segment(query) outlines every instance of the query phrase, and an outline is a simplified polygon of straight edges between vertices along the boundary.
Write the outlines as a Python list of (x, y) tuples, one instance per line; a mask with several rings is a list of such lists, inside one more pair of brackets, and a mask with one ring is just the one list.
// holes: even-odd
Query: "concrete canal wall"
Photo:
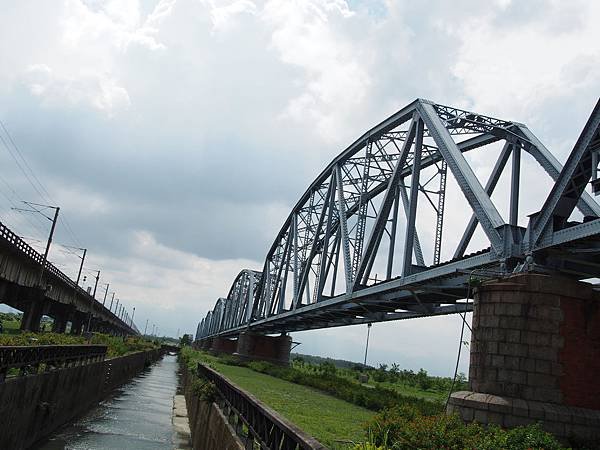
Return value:
[(28, 448), (74, 418), (83, 413), (93, 405), (108, 395), (111, 390), (132, 378), (150, 364), (158, 360), (163, 354), (161, 349), (136, 353), (125, 356), (80, 366), (65, 368), (38, 374), (7, 379), (4, 383), (0, 383), (0, 449), (21, 449)]
[(211, 450), (244, 450), (244, 446), (237, 436), (234, 429), (229, 423), (219, 406), (214, 402), (208, 402), (201, 399), (192, 389), (192, 377), (189, 370), (185, 364), (181, 364), (182, 381), (187, 407), (188, 418), (192, 439), (192, 444), (194, 449)]

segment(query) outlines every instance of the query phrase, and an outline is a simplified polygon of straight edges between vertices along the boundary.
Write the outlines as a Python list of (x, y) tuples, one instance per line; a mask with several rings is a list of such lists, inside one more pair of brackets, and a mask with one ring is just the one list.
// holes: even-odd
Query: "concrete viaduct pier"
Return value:
[(448, 406), (448, 412), (458, 412), (466, 422), (494, 423), (506, 427), (542, 422), (544, 428), (559, 437), (575, 437), (585, 440), (600, 440), (600, 385), (597, 380), (600, 369), (600, 292), (594, 290), (592, 285), (561, 276), (527, 273), (509, 277), (503, 280), (485, 283), (476, 289), (469, 373), (470, 391), (452, 393)]
[(269, 336), (252, 332), (242, 332), (235, 338), (220, 337), (220, 336), (204, 339), (196, 342), (197, 348), (215, 353), (230, 354), (247, 361), (254, 360), (260, 360), (282, 365), (288, 365), (290, 356), (292, 340), (291, 336), (283, 334), (280, 336)]

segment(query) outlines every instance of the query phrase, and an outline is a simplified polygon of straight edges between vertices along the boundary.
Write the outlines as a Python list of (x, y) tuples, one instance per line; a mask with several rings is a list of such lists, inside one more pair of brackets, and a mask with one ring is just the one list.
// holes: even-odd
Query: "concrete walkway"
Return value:
[(175, 449), (184, 450), (192, 449), (191, 440), (191, 433), (189, 423), (186, 403), (184, 395), (175, 395), (173, 399), (173, 409), (172, 420), (174, 432), (173, 443)]

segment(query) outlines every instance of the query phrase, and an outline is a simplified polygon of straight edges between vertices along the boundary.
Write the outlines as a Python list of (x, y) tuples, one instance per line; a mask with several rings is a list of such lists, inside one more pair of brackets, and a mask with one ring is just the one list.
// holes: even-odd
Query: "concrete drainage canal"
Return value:
[(188, 423), (183, 396), (178, 395), (178, 366), (176, 356), (165, 355), (164, 358), (118, 389), (109, 397), (90, 410), (71, 424), (57, 431), (46, 440), (33, 448), (46, 450), (69, 449), (142, 449), (146, 450), (157, 449), (191, 449)]

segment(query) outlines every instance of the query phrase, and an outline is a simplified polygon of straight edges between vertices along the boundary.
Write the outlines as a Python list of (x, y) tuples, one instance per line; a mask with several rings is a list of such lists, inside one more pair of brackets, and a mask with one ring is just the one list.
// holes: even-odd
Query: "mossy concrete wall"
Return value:
[(191, 432), (193, 448), (199, 450), (244, 450), (244, 446), (237, 436), (233, 428), (228, 421), (219, 407), (216, 403), (203, 400), (193, 392), (192, 385), (192, 377), (186, 365), (182, 364), (182, 372), (184, 391), (187, 407), (189, 424)]
[(54, 431), (86, 411), (93, 405), (104, 398), (111, 390), (127, 381), (145, 368), (149, 364), (159, 359), (162, 354), (159, 349), (147, 352), (141, 352), (86, 365), (60, 369), (39, 374), (9, 379), (0, 384), (0, 449), (11, 449), (15, 450), (28, 448)]

